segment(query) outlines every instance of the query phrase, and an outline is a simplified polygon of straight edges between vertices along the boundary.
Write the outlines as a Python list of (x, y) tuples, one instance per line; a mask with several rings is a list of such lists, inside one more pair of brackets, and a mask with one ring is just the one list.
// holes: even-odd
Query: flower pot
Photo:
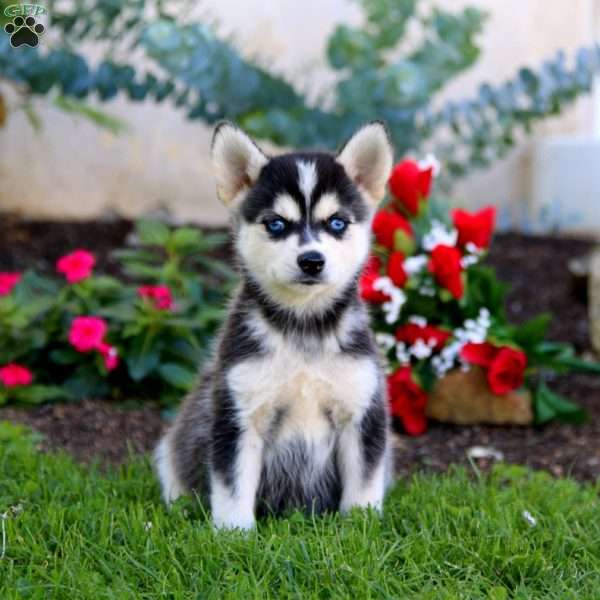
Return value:
[(501, 396), (490, 392), (485, 373), (480, 367), (471, 367), (469, 371), (464, 372), (457, 369), (450, 372), (438, 381), (429, 398), (426, 411), (428, 417), (443, 422), (465, 425), (480, 424), (519, 425), (530, 425), (533, 421), (532, 399), (530, 391), (514, 391)]

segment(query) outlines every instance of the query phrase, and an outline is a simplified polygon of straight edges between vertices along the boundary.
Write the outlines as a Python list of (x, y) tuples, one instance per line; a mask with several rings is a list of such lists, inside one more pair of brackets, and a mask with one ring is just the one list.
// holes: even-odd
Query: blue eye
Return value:
[(282, 219), (278, 218), (266, 222), (265, 225), (268, 231), (273, 234), (279, 234), (283, 232), (286, 227), (286, 222)]
[(334, 217), (328, 220), (328, 225), (331, 231), (335, 233), (342, 233), (347, 227), (348, 223), (340, 218)]

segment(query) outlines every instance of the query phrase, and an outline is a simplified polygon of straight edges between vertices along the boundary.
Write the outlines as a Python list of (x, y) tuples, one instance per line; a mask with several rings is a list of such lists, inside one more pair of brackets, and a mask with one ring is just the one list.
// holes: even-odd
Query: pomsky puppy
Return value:
[(241, 280), (198, 390), (186, 399), (174, 423), (155, 450), (155, 464), (166, 503), (192, 490), (210, 502), (213, 521), (217, 527), (250, 529), (259, 515), (283, 513), (295, 507), (316, 513), (370, 506), (380, 510), (389, 476), (388, 420), (384, 378), (368, 321), (368, 313), (358, 294), (358, 279), (369, 253), (371, 218), (383, 194), (394, 156), (385, 127), (377, 121), (360, 128), (337, 155), (314, 152), (291, 153), (269, 158), (244, 132), (226, 121), (216, 128), (212, 144), (212, 157), (219, 198), (230, 210)]

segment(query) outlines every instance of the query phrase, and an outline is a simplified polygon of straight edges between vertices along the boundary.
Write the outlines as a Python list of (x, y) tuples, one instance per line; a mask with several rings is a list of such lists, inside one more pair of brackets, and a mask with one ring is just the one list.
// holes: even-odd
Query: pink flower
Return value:
[(103, 357), (105, 366), (108, 371), (111, 371), (117, 368), (119, 364), (119, 359), (118, 352), (117, 348), (106, 343), (102, 342), (97, 349)]
[(1, 368), (0, 369), (0, 382), (7, 387), (22, 386), (32, 384), (33, 376), (30, 370), (23, 366), (15, 363), (10, 363)]
[(153, 300), (155, 307), (160, 310), (171, 310), (174, 305), (172, 294), (170, 288), (164, 285), (152, 286), (154, 285), (146, 285), (138, 288), (138, 295), (144, 299)]
[(68, 337), (69, 342), (78, 352), (87, 352), (100, 349), (107, 331), (107, 324), (102, 318), (90, 316), (83, 316), (73, 319)]
[(85, 279), (90, 276), (96, 261), (94, 255), (87, 251), (82, 249), (78, 249), (71, 253), (62, 257), (57, 261), (56, 266), (57, 270), (64, 275), (69, 283), (76, 283)]
[(15, 285), (22, 279), (22, 274), (15, 272), (0, 272), (0, 296), (4, 296), (10, 294)]

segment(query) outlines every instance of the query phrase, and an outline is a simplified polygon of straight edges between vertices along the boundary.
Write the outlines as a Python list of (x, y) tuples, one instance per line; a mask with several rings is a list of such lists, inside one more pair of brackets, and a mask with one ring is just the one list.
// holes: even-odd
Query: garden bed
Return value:
[[(466, 462), (469, 448), (483, 446), (501, 452), (507, 461), (545, 469), (557, 476), (569, 474), (579, 479), (595, 479), (600, 477), (600, 378), (581, 375), (572, 375), (553, 382), (554, 387), (585, 408), (591, 417), (584, 426), (553, 424), (542, 427), (460, 427), (432, 423), (428, 432), (420, 438), (396, 436), (396, 468), (403, 475), (418, 470), (445, 471), (450, 463)], [(521, 322), (544, 310), (555, 316), (549, 333), (552, 339), (573, 343), (578, 352), (590, 352), (589, 333), (585, 295), (572, 283), (567, 264), (570, 259), (585, 253), (592, 245), (586, 241), (505, 234), (497, 236), (488, 261), (497, 268), (500, 279), (512, 285), (507, 308), (512, 321)], [(103, 462), (119, 463), (127, 459), (130, 449), (141, 453), (153, 447), (161, 428), (160, 409), (150, 406), (128, 408), (94, 400), (75, 404), (45, 406), (28, 409), (0, 408), (0, 418), (26, 423), (45, 434), (44, 448), (64, 447), (85, 463), (97, 456)], [(117, 267), (108, 257), (109, 250), (121, 246), (132, 229), (131, 222), (120, 220), (86, 223), (65, 223), (23, 222), (5, 217), (0, 224), (0, 270), (18, 270), (28, 267), (51, 268), (57, 258), (76, 247), (88, 248), (98, 255), (100, 269), (114, 274)], [(489, 459), (476, 459), (482, 468), (489, 467)]]

